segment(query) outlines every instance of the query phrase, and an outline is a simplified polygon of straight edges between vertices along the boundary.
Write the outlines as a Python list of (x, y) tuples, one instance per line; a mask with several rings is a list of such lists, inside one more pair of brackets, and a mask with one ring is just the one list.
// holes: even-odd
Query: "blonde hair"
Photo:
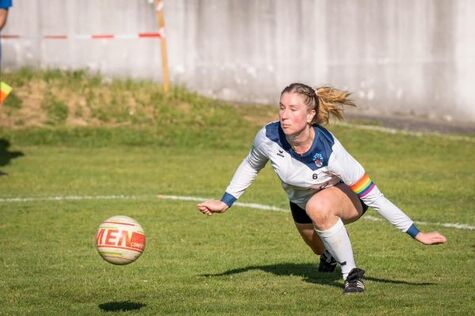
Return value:
[(328, 86), (319, 87), (314, 89), (307, 85), (300, 83), (292, 83), (282, 91), (281, 96), (285, 93), (296, 93), (300, 95), (304, 98), (304, 102), (308, 107), (310, 109), (314, 109), (316, 113), (310, 124), (317, 125), (325, 124), (329, 123), (330, 117), (335, 117), (341, 121), (343, 118), (343, 114), (344, 106), (356, 106), (349, 97), (351, 93), (347, 91), (341, 90)]

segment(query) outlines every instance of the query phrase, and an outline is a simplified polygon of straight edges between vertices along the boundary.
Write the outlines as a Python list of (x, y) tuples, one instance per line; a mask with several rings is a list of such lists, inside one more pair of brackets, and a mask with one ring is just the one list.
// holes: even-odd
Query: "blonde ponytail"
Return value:
[(329, 123), (330, 116), (336, 117), (337, 119), (342, 120), (343, 118), (343, 111), (344, 106), (356, 106), (353, 102), (349, 97), (351, 93), (343, 90), (340, 90), (327, 86), (323, 87), (320, 87), (315, 90), (318, 100), (317, 104), (318, 109), (315, 109), (317, 113), (311, 123), (314, 124), (325, 124)]
[(351, 93), (343, 90), (339, 90), (328, 86), (321, 87), (314, 89), (307, 85), (300, 83), (292, 83), (281, 92), (281, 96), (285, 93), (295, 93), (301, 95), (309, 110), (315, 110), (316, 114), (310, 123), (310, 124), (315, 125), (328, 124), (331, 116), (335, 117), (341, 121), (343, 118), (343, 106), (357, 106), (349, 98)]

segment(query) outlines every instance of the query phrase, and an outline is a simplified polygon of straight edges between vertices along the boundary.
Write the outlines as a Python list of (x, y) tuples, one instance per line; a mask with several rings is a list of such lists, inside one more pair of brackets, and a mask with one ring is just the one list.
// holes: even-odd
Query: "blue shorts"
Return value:
[[(295, 223), (302, 224), (310, 224), (313, 222), (312, 221), (304, 209), (303, 209), (296, 204), (292, 202), (290, 202), (290, 207), (292, 215), (293, 218)], [(368, 207), (360, 198), (360, 200), (363, 210), (362, 215), (367, 211)]]

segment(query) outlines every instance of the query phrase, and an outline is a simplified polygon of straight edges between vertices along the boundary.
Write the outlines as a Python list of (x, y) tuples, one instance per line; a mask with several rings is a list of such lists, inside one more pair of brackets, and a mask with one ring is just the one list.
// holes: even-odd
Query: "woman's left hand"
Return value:
[(426, 232), (428, 233), (423, 232), (419, 232), (415, 237), (415, 239), (423, 244), (428, 245), (430, 245), (443, 244), (447, 242), (447, 238), (438, 232)]

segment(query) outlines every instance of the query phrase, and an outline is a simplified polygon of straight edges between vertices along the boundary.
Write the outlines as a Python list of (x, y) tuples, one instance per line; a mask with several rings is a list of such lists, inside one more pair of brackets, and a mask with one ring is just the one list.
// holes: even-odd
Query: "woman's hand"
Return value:
[(441, 234), (437, 232), (429, 232), (425, 233), (423, 232), (419, 232), (415, 237), (415, 239), (423, 244), (427, 245), (431, 245), (442, 244), (447, 242), (447, 238)]
[(223, 202), (219, 200), (210, 200), (197, 204), (197, 207), (200, 212), (209, 216), (213, 215), (215, 213), (223, 213), (228, 209), (228, 205)]

